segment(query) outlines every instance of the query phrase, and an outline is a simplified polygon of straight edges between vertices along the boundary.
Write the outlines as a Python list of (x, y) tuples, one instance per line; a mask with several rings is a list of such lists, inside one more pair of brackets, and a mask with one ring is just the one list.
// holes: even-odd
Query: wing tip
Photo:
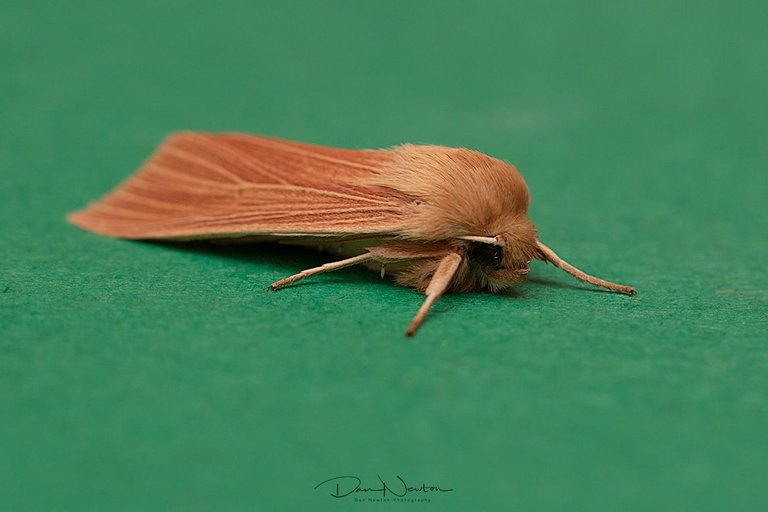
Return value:
[(89, 213), (90, 207), (86, 207), (81, 209), (72, 211), (66, 214), (65, 219), (71, 224), (79, 228), (91, 231), (92, 229), (92, 222), (93, 218)]
[(127, 229), (119, 223), (105, 219), (99, 215), (99, 202), (94, 204), (79, 210), (69, 212), (65, 217), (69, 223), (85, 231), (114, 238), (139, 240), (137, 239), (142, 239), (153, 238), (140, 230), (134, 229)]
[(82, 209), (73, 211), (66, 214), (66, 220), (71, 224), (83, 230), (111, 237), (122, 237), (107, 226), (105, 226), (103, 221), (99, 221), (97, 216), (93, 215), (91, 206)]

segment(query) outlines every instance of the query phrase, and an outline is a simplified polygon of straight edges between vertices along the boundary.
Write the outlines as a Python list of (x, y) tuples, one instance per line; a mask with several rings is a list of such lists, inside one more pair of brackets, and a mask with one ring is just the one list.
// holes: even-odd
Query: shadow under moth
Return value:
[(250, 135), (185, 132), (169, 136), (135, 174), (99, 201), (69, 215), (71, 223), (99, 234), (128, 239), (177, 240), (235, 238), (245, 241), (281, 241), (332, 250), (342, 255), (344, 259), (302, 271), (270, 285), (272, 291), (310, 276), (358, 264), (393, 275), (396, 282), (422, 292), (427, 296), (405, 333), (414, 335), (434, 302), (445, 292), (499, 291), (525, 279), (532, 259), (546, 260), (580, 280), (619, 293), (634, 295), (635, 289), (590, 276), (567, 263), (538, 239), (536, 228), (527, 215), (530, 199), (525, 180), (513, 166), (474, 150), (427, 145), (405, 145), (383, 150), (346, 150)]

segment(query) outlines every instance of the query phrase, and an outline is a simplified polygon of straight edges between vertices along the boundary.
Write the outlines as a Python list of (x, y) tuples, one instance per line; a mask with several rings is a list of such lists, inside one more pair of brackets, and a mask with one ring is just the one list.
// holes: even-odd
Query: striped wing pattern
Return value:
[(380, 235), (396, 233), (402, 224), (407, 198), (379, 186), (364, 184), (392, 162), (392, 152), (387, 150), (351, 150), (331, 148), (250, 135), (186, 132), (170, 136), (132, 177), (99, 201), (69, 216), (71, 222), (88, 230), (115, 237), (137, 239), (180, 239), (230, 237), (253, 235)]

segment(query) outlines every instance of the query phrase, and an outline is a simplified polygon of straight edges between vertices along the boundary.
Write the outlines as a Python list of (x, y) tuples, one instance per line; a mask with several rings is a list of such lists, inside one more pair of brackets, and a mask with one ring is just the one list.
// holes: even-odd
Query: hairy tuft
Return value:
[(394, 149), (395, 157), (391, 164), (382, 168), (373, 180), (376, 184), (393, 190), (400, 194), (413, 198), (409, 206), (411, 211), (404, 223), (404, 237), (422, 240), (443, 240), (468, 235), (483, 235), (494, 236), (508, 231), (509, 226), (522, 222), (531, 200), (524, 179), (514, 167), (502, 161), (472, 150), (437, 146), (420, 146), (407, 144)]

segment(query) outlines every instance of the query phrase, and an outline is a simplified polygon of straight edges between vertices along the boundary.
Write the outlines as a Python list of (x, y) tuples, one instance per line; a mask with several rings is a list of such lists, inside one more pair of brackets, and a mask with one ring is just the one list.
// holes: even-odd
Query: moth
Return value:
[(244, 134), (183, 132), (169, 136), (134, 175), (96, 203), (67, 216), (73, 224), (96, 233), (125, 239), (178, 240), (237, 238), (243, 241), (278, 241), (315, 246), (341, 254), (342, 259), (303, 271), (270, 284), (273, 291), (305, 278), (359, 264), (393, 276), (396, 282), (424, 293), (426, 298), (405, 332), (409, 337), (417, 331), (431, 307), (445, 292), (500, 291), (524, 280), (534, 259), (550, 262), (581, 281), (627, 295), (635, 294), (634, 288), (595, 278), (570, 265), (539, 240), (535, 226), (526, 213), (531, 199), (524, 178), (512, 165), (473, 150), (432, 145), (402, 145), (390, 149), (370, 150), (341, 149)]

